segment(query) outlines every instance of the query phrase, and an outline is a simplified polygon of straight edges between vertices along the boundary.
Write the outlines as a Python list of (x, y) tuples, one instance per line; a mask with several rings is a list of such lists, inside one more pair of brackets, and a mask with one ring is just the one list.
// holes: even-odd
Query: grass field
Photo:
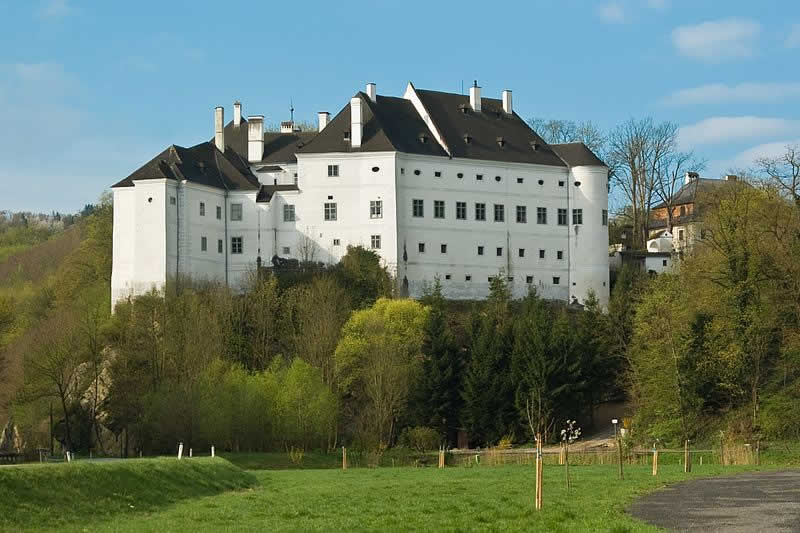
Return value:
[[(215, 487), (160, 503), (154, 501), (172, 490), (159, 484), (153, 487), (153, 493), (127, 497), (104, 512), (93, 510), (93, 506), (108, 505), (112, 494), (82, 504), (62, 520), (15, 522), (20, 526), (46, 525), (68, 531), (268, 531), (385, 531), (414, 530), (443, 531), (651, 531), (649, 527), (626, 516), (624, 510), (637, 496), (671, 482), (693, 477), (717, 475), (724, 471), (718, 466), (697, 467), (688, 477), (676, 466), (663, 467), (659, 477), (654, 480), (648, 467), (628, 467), (625, 481), (616, 480), (616, 468), (608, 466), (572, 467), (573, 488), (568, 493), (563, 484), (563, 468), (547, 467), (544, 474), (544, 508), (540, 513), (533, 510), (533, 470), (527, 466), (498, 467), (418, 468), (383, 468), (379, 469), (252, 471), (255, 482), (251, 487), (218, 494)], [(58, 507), (35, 515), (60, 514)], [(736, 473), (746, 469), (729, 467), (723, 472)], [(6, 529), (17, 529), (6, 519), (2, 523)], [(198, 484), (217, 483), (208, 479), (197, 479)], [(107, 481), (101, 493), (114, 490)], [(182, 461), (181, 466), (209, 460)], [(247, 484), (246, 480), (237, 478), (236, 483)]]

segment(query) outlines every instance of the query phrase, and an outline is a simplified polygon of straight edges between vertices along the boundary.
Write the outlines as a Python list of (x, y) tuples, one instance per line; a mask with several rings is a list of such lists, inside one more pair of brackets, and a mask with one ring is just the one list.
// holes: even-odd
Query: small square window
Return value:
[(243, 254), (243, 238), (239, 236), (240, 237), (231, 237), (231, 254)]
[(553, 277), (552, 280), (553, 284), (556, 285), (560, 284), (560, 277)]
[(374, 249), (380, 249), (381, 247), (381, 236), (379, 235), (371, 235), (371, 248)]
[(471, 282), (472, 277), (471, 275), (465, 275), (465, 281), (469, 282), (470, 280)]
[(207, 250), (207, 237), (203, 236), (201, 238), (201, 250), (202, 252), (206, 252)]
[(447, 244), (442, 244), (441, 243), (440, 248), (442, 254), (446, 254), (447, 252)]
[(602, 210), (602, 224), (603, 226), (607, 226), (608, 224), (608, 211), (606, 210)]
[(496, 182), (500, 182), (502, 180), (501, 176), (497, 175), (499, 176), (495, 176), (495, 180)]
[(216, 218), (219, 220), (223, 219), (222, 218), (222, 210), (221, 206), (216, 206)]
[(524, 178), (519, 177), (517, 178), (516, 179), (516, 180), (518, 184), (522, 184), (524, 182)]
[(340, 239), (338, 238), (334, 238), (333, 241), (333, 246), (339, 246), (340, 244)]
[(445, 274), (445, 280), (451, 280), (451, 274)]
[(545, 250), (543, 249), (539, 249), (539, 257), (540, 259), (544, 259), (545, 257)]
[(662, 266), (666, 267), (667, 265), (667, 260), (665, 259), (663, 260), (662, 261)]
[(476, 174), (476, 180), (480, 181), (483, 180), (483, 175), (481, 174)]
[(199, 215), (201, 216), (205, 216), (205, 204), (204, 202), (200, 202), (199, 207)]
[(533, 276), (529, 275), (527, 276), (526, 277), (526, 283), (528, 284), (532, 284), (533, 282)]
[(223, 253), (223, 241), (222, 239), (218, 239), (217, 243), (218, 253)]
[(434, 174), (435, 177), (441, 177), (441, 171), (435, 171)]
[(174, 196), (170, 196), (170, 205), (176, 205), (176, 197)]
[(328, 176), (331, 177), (338, 177), (339, 175), (339, 165), (328, 165)]
[(503, 255), (503, 248), (501, 247), (497, 247), (496, 250), (496, 255), (499, 257)]
[(405, 170), (402, 166), (400, 169), (400, 174), (403, 175), (405, 174)]
[(283, 248), (282, 246), (282, 251), (283, 255), (290, 255), (290, 247), (288, 247), (284, 246)]
[(524, 248), (520, 248), (518, 251), (518, 254), (520, 258), (525, 257), (525, 250)]
[(242, 203), (234, 203), (230, 205), (231, 211), (230, 210), (231, 217), (231, 221), (242, 221)]
[(477, 255), (481, 256), (484, 255), (484, 246), (478, 246), (477, 249)]
[(563, 260), (563, 252), (562, 250), (558, 250), (557, 253), (557, 259), (559, 260)]
[(421, 253), (425, 253), (425, 243), (423, 242), (419, 242), (418, 245), (418, 252)]
[(563, 187), (565, 182), (563, 181), (559, 181), (558, 184), (559, 187)]

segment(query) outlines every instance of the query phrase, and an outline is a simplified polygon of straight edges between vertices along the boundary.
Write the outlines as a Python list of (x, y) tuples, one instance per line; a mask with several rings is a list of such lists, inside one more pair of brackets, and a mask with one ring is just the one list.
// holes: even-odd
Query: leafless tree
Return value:
[(768, 182), (775, 186), (794, 201), (795, 205), (800, 206), (800, 145), (795, 144), (786, 146), (785, 152), (778, 156), (770, 157), (764, 156), (757, 158), (755, 162), (757, 168), (764, 176)]
[(671, 233), (674, 223), (675, 196), (683, 185), (686, 172), (701, 172), (705, 167), (705, 161), (699, 158), (691, 151), (676, 151), (665, 156), (656, 172), (656, 176), (654, 193), (656, 198), (666, 207), (667, 213), (668, 229)]
[(549, 144), (577, 142), (582, 142), (602, 158), (605, 151), (606, 137), (596, 125), (589, 121), (577, 123), (569, 120), (535, 118), (528, 119), (528, 124)]
[(610, 167), (612, 184), (621, 190), (626, 200), (631, 206), (634, 246), (644, 248), (647, 236), (647, 227), (661, 172), (667, 162), (677, 151), (677, 125), (670, 122), (655, 124), (651, 118), (639, 120), (630, 119), (613, 130), (609, 138), (608, 151), (606, 160)]
[(316, 260), (319, 249), (318, 245), (315, 240), (308, 235), (313, 229), (307, 227), (305, 232), (301, 233), (298, 243), (298, 251), (301, 262), (313, 262)]

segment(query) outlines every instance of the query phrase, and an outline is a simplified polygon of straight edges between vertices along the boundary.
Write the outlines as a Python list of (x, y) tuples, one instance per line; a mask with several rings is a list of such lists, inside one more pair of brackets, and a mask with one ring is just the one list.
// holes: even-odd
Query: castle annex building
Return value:
[(282, 123), (280, 133), (264, 132), (264, 116), (243, 117), (241, 103), (234, 103), (233, 120), (225, 124), (223, 107), (214, 109), (215, 139), (188, 148), (172, 145), (113, 187), (114, 221), (112, 303), (158, 287), (176, 275), (219, 280), (238, 287), (260, 259), (267, 265), (273, 256), (336, 263), (351, 244), (375, 249), (404, 290), (416, 298), (438, 275), (446, 297), (457, 299), (485, 298), (492, 276), (506, 276), (514, 296), (523, 296), (533, 285), (544, 298), (581, 301), (593, 290), (604, 306), (608, 301), (608, 168), (583, 143), (548, 145), (513, 110), (511, 91), (503, 91), (500, 99), (482, 97), (480, 87), (471, 87), (469, 96), (417, 89), (410, 82), (402, 97), (378, 96), (375, 84), (369, 84), (334, 117), (320, 112), (318, 132), (301, 132), (290, 122)]

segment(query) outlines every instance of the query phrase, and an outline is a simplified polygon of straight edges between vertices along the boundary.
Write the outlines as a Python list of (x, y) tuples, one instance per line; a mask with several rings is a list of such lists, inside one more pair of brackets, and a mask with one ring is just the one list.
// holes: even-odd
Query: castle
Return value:
[(548, 144), (513, 110), (512, 91), (503, 91), (499, 99), (483, 97), (477, 83), (464, 95), (418, 89), (409, 83), (402, 97), (378, 95), (372, 82), (354, 96), (335, 117), (320, 111), (318, 132), (299, 131), (292, 122), (282, 122), (280, 132), (264, 132), (264, 116), (243, 116), (241, 103), (233, 104), (233, 119), (225, 124), (223, 107), (214, 109), (214, 139), (188, 148), (172, 145), (112, 187), (114, 205), (112, 302), (159, 287), (176, 275), (219, 280), (237, 288), (260, 260), (267, 264), (274, 257), (337, 263), (350, 245), (361, 245), (378, 253), (403, 290), (415, 298), (438, 276), (448, 299), (484, 299), (493, 276), (504, 275), (514, 296), (523, 296), (533, 285), (544, 298), (583, 301), (592, 290), (604, 306), (609, 298), (608, 230), (608, 167), (582, 143)]

